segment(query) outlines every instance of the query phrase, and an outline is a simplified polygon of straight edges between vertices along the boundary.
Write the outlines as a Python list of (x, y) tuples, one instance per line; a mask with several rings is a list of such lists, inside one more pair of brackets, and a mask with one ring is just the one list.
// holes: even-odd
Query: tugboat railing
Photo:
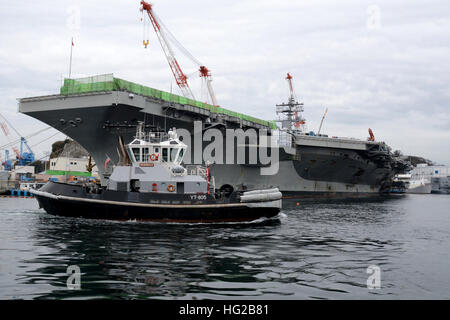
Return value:
[(199, 165), (186, 165), (187, 175), (198, 175), (206, 179), (208, 178), (208, 174), (207, 167)]
[(153, 143), (158, 143), (169, 140), (169, 136), (167, 133), (163, 132), (140, 132), (134, 137), (137, 139), (148, 142)]

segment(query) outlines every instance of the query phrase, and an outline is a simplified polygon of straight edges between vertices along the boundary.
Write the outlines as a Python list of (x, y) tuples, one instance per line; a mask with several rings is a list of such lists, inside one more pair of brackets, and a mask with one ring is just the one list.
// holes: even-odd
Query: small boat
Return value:
[(118, 164), (112, 166), (106, 187), (90, 182), (81, 184), (65, 183), (50, 181), (38, 190), (32, 190), (42, 208), (48, 213), (53, 215), (102, 219), (192, 223), (253, 221), (262, 218), (270, 218), (278, 215), (281, 208), (281, 192), (276, 188), (253, 190), (215, 190), (214, 178), (210, 176), (208, 166), (192, 166), (188, 169), (181, 165), (188, 146), (178, 139), (175, 128), (166, 132), (144, 132), (145, 127), (141, 122), (137, 126), (136, 138), (127, 145), (121, 144), (121, 156)]

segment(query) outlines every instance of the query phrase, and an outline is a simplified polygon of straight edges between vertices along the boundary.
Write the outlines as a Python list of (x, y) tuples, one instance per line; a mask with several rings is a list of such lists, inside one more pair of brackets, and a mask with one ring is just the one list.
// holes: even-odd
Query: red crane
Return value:
[[(286, 79), (288, 83), (290, 92), (289, 102), (291, 103), (295, 103), (296, 99), (294, 91), (293, 82), (292, 83), (293, 76), (288, 73), (287, 74)], [(299, 108), (294, 112), (294, 116), (293, 120), (295, 121), (294, 124), (295, 128), (298, 128), (306, 123), (305, 120), (300, 117), (298, 113), (299, 112), (304, 111), (300, 108)]]
[(294, 95), (294, 90), (292, 81), (293, 77), (289, 74), (291, 73), (287, 73), (286, 80), (288, 81), (290, 92), (290, 98), (294, 100), (295, 100)]
[(208, 68), (207, 68), (204, 66), (200, 66), (199, 73), (200, 71), (200, 77), (202, 77), (203, 78), (208, 90), (209, 96), (210, 94), (211, 101), (214, 106), (217, 106), (217, 102), (215, 96), (211, 83), (212, 82), (211, 73)]
[[(187, 77), (185, 73), (182, 70), (175, 56), (169, 40), (174, 44), (189, 58), (200, 67), (199, 69), (200, 75), (205, 81), (212, 104), (217, 105), (215, 96), (211, 84), (211, 71), (203, 65), (184, 48), (175, 38), (155, 14), (153, 10), (153, 5), (145, 1), (141, 1), (141, 12), (146, 11), (156, 33), (161, 46), (166, 57), (176, 82), (185, 97), (195, 99), (195, 98), (188, 84)], [(144, 40), (144, 46), (148, 46), (148, 41)]]

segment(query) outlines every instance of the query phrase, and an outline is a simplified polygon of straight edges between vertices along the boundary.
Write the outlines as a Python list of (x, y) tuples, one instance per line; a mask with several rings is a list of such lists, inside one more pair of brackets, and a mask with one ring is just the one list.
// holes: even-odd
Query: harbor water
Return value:
[[(126, 299), (401, 299), (450, 299), (450, 195), (399, 195), (368, 200), (337, 201), (285, 201), (279, 219), (242, 224), (228, 224), (202, 225), (129, 222), (115, 222), (50, 216), (39, 208), (35, 199), (0, 198), (0, 299), (92, 299), (103, 298)], [(368, 287), (368, 281), (378, 267), (376, 287)], [(70, 270), (79, 270), (78, 282), (72, 282)]]

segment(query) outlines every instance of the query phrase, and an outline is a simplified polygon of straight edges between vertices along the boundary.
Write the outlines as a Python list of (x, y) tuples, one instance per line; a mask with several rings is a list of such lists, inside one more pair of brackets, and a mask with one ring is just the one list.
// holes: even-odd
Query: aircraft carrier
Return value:
[[(141, 122), (155, 130), (164, 131), (169, 128), (185, 129), (192, 133), (196, 130), (195, 121), (201, 121), (201, 132), (213, 128), (225, 133), (227, 129), (240, 129), (244, 132), (249, 129), (266, 130), (277, 144), (246, 143), (246, 162), (250, 148), (268, 148), (270, 154), (277, 153), (279, 160), (279, 168), (274, 175), (261, 175), (261, 168), (265, 167), (260, 163), (241, 163), (211, 164), (211, 172), (217, 188), (239, 188), (252, 187), (256, 188), (277, 187), (283, 192), (283, 197), (355, 197), (379, 194), (389, 189), (396, 174), (406, 172), (410, 165), (395, 156), (387, 144), (372, 139), (364, 140), (330, 137), (303, 130), (304, 120), (301, 116), (302, 106), (291, 96), (288, 103), (279, 105), (275, 108), (282, 126), (278, 127), (275, 121), (267, 121), (130, 82), (116, 78), (112, 74), (75, 79), (66, 79), (58, 94), (35, 97), (19, 98), (19, 111), (43, 122), (67, 135), (82, 145), (92, 156), (98, 165), (103, 184), (107, 184), (108, 168), (103, 165), (108, 158), (114, 163), (119, 163), (121, 144), (131, 141), (137, 124)], [(191, 151), (186, 158), (195, 163), (195, 154), (204, 151), (207, 142), (185, 141)]]

